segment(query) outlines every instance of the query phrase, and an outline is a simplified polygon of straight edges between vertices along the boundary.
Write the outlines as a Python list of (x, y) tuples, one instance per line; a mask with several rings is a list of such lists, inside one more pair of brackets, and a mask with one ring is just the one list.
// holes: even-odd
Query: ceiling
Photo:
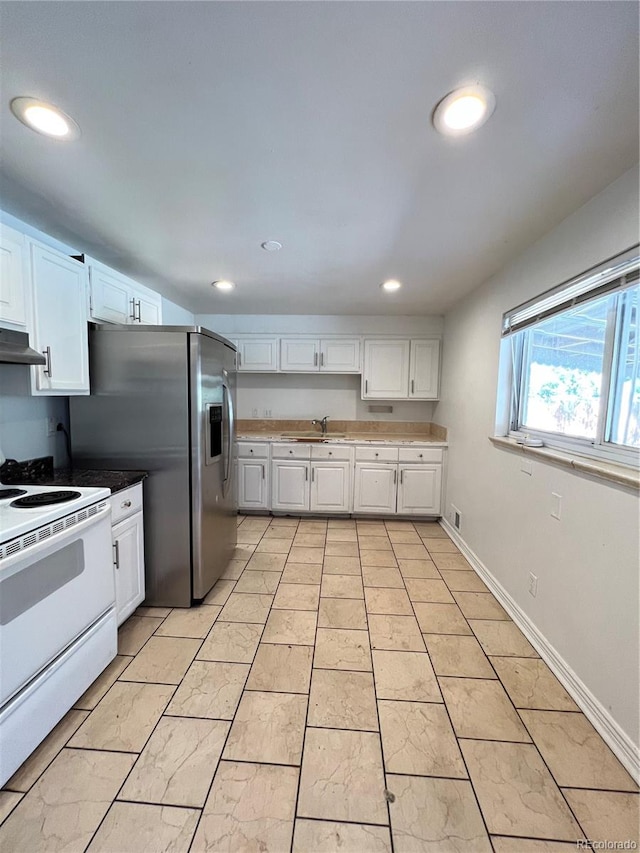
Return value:
[[(441, 313), (638, 160), (638, 23), (636, 2), (249, 2), (4, 2), (0, 8), (2, 71), (0, 129), (3, 149), (0, 207), (149, 285), (196, 313), (385, 314)], [(429, 121), (435, 103), (455, 86), (481, 81), (496, 94), (497, 107), (490, 121), (474, 134), (456, 140), (438, 136)], [(78, 121), (83, 136), (68, 145), (35, 134), (10, 116), (8, 101), (22, 94), (54, 102)], [(391, 276), (404, 282), (401, 292), (385, 296), (377, 285)], [(213, 290), (211, 280), (231, 278), (238, 286), (230, 295)], [(266, 253), (259, 245), (267, 239), (284, 243), (280, 253)]]

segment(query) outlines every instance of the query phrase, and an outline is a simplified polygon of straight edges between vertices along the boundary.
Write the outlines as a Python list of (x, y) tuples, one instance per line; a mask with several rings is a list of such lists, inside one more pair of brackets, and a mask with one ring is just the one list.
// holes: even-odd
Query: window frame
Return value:
[[(620, 361), (625, 355), (622, 344), (621, 307), (625, 292), (639, 286), (637, 280), (609, 292), (602, 367), (602, 382), (600, 394), (600, 410), (598, 416), (595, 438), (582, 438), (526, 426), (522, 423), (529, 379), (530, 352), (535, 329), (549, 317), (544, 317), (518, 331), (509, 333), (503, 330), (503, 338), (509, 345), (510, 377), (509, 400), (508, 435), (517, 440), (525, 436), (542, 441), (546, 447), (626, 466), (636, 468), (640, 460), (640, 448), (617, 444), (610, 440), (615, 422), (616, 390), (620, 384), (621, 366)], [(558, 317), (572, 309), (574, 305), (567, 305), (553, 313)], [(601, 298), (607, 294), (594, 293), (593, 299)]]

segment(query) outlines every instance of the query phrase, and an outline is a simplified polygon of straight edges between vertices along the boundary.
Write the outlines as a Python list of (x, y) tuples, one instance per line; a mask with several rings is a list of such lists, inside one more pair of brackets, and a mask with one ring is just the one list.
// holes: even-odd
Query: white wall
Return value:
[[(391, 414), (369, 413), (368, 407), (373, 401), (361, 400), (361, 375), (284, 374), (242, 374), (238, 375), (237, 407), (239, 418), (265, 417), (270, 410), (272, 418), (304, 419), (327, 415), (335, 419), (350, 420), (431, 421), (434, 409), (432, 402), (389, 402), (394, 407)], [(280, 334), (362, 334), (375, 335), (398, 334), (410, 336), (439, 336), (442, 332), (443, 318), (438, 316), (404, 317), (312, 315), (196, 315), (197, 323), (228, 337), (243, 333)]]
[[(520, 471), (520, 456), (495, 448), (487, 439), (494, 429), (501, 313), (638, 242), (638, 172), (636, 168), (621, 177), (456, 306), (445, 318), (442, 399), (435, 410), (435, 420), (448, 428), (450, 445), (446, 500), (447, 513), (452, 502), (462, 512), (462, 538), (635, 744), (639, 742), (638, 674), (639, 670), (639, 512), (638, 494), (536, 461), (532, 478)], [(552, 491), (562, 495), (562, 517), (559, 522), (551, 517)], [(527, 592), (529, 571), (539, 576), (537, 598)]]
[(194, 314), (162, 296), (162, 311), (163, 325), (194, 325)]
[(60, 431), (54, 436), (47, 436), (47, 418), (51, 417), (64, 424), (65, 428), (69, 429), (68, 401), (66, 397), (30, 397), (29, 367), (24, 365), (1, 364), (0, 369), (0, 446), (5, 457), (21, 460), (54, 454), (54, 462), (57, 467), (67, 464), (66, 449), (64, 436)]

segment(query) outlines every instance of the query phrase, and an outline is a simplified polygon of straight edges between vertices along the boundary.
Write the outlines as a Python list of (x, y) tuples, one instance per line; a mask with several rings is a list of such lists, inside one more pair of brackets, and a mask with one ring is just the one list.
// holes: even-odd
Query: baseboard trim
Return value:
[(614, 753), (636, 781), (640, 785), (640, 759), (639, 748), (614, 720), (608, 711), (586, 686), (515, 601), (466, 543), (447, 519), (441, 518), (440, 524), (457, 546), (476, 572), (486, 584), (541, 657), (545, 661), (586, 716)]

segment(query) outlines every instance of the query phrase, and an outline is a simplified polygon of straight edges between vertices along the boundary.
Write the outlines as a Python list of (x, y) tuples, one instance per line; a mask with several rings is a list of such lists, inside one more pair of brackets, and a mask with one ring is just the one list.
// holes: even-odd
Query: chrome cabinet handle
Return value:
[(239, 350), (237, 353), (237, 365), (240, 369), (242, 362), (241, 352)]
[(314, 366), (317, 366), (318, 364), (318, 354), (316, 351), (314, 354)]
[(120, 568), (119, 542), (118, 540), (117, 540), (113, 543), (114, 553), (114, 565), (116, 569)]
[(141, 322), (141, 301), (137, 299), (137, 314), (134, 318), (137, 322)]
[(411, 381), (411, 393), (414, 393), (415, 383), (413, 379)]
[(380, 455), (379, 454), (378, 452), (375, 452), (375, 456), (376, 458)]
[(324, 366), (324, 354), (325, 353), (321, 352), (320, 357), (320, 366)]
[(315, 479), (315, 469), (313, 466), (311, 470), (312, 476), (311, 478), (312, 480), (313, 483)]
[(127, 508), (131, 507), (132, 503), (132, 501), (130, 500), (126, 500), (121, 503), (121, 507), (126, 508)]
[(293, 451), (291, 450), (288, 451), (290, 452), (288, 453), (293, 454)]
[(421, 452), (419, 455), (419, 458), (423, 458), (423, 454)]
[(261, 465), (262, 471), (262, 479), (265, 480), (265, 465), (263, 464)]
[(309, 480), (308, 479), (308, 474), (309, 472), (308, 467), (305, 466), (305, 481)]
[(365, 380), (365, 395), (368, 391), (368, 380)]
[(250, 453), (253, 454), (254, 450), (253, 452), (253, 449), (250, 449)]
[(394, 484), (396, 484), (397, 480), (397, 470), (394, 470)]
[(330, 450), (328, 453), (329, 456), (332, 456), (332, 452)]
[(51, 349), (49, 345), (42, 352), (46, 359), (46, 363), (43, 368), (43, 373), (47, 375), (50, 378), (52, 378), (52, 372)]
[(130, 319), (135, 322), (136, 318), (135, 313), (135, 299), (132, 298), (130, 301), (131, 307)]
[(405, 471), (401, 470), (400, 475), (400, 482), (402, 485), (403, 481), (403, 476), (404, 472)]

